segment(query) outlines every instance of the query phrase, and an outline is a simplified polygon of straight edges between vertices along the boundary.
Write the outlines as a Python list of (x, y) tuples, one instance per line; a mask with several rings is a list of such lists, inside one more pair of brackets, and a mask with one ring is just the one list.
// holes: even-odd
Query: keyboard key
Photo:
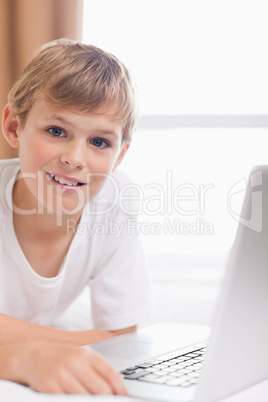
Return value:
[(185, 374), (188, 374), (192, 372), (192, 369), (186, 368), (182, 369), (181, 369), (177, 371), (177, 372)]
[(201, 369), (203, 365), (202, 363), (195, 363), (193, 366), (193, 368), (194, 370)]
[(192, 364), (196, 363), (199, 363), (200, 361), (201, 360), (197, 357), (193, 358), (190, 360), (194, 363)]
[(162, 363), (164, 365), (168, 367), (172, 366), (178, 363), (175, 361), (166, 361)]
[(144, 363), (136, 365), (136, 367), (144, 369), (151, 367), (152, 367), (152, 364), (148, 363)]
[(193, 365), (193, 362), (190, 360), (183, 362), (184, 367), (187, 367)]
[(194, 385), (190, 383), (192, 382), (186, 381), (179, 386), (184, 387), (190, 387), (188, 386)]
[(161, 370), (159, 370), (153, 373), (155, 376), (166, 376), (170, 373), (165, 372), (167, 371)]
[(168, 381), (173, 379), (173, 377), (169, 375), (160, 377), (163, 381), (164, 379), (164, 383), (166, 383)]
[(163, 363), (159, 364), (158, 364), (152, 367), (159, 369), (163, 369), (169, 367), (167, 364), (166, 365), (164, 361)]
[(181, 369), (187, 367), (184, 363), (183, 361), (182, 363), (178, 363), (176, 366), (177, 371), (179, 369)]
[(183, 357), (179, 357), (172, 360), (175, 360), (179, 363), (184, 361), (187, 360)]
[(160, 359), (161, 360), (157, 359), (152, 359), (147, 361), (144, 363), (148, 363), (152, 365), (152, 366), (159, 363), (160, 362), (164, 361)]
[(189, 373), (189, 376), (192, 378), (199, 378), (199, 373), (196, 371), (192, 371), (194, 372)]
[(146, 382), (156, 383), (160, 384), (164, 384), (166, 381), (167, 380), (163, 377), (149, 377), (145, 376), (140, 378), (139, 377), (139, 381)]
[(137, 371), (133, 373), (127, 374), (124, 375), (124, 378), (133, 380), (138, 379), (143, 376), (147, 374), (152, 374), (149, 371), (145, 370), (139, 370), (141, 371)]
[(176, 372), (177, 371), (177, 367), (176, 366), (172, 366), (172, 367), (163, 368), (162, 371), (167, 372)]
[(179, 378), (175, 378), (166, 382), (167, 385), (179, 386), (183, 384), (187, 381), (187, 377), (185, 376)]
[(198, 378), (194, 378), (196, 379), (191, 379), (190, 382), (190, 384), (194, 385), (198, 383)]
[(122, 374), (134, 372), (141, 369), (137, 368), (139, 367), (134, 366), (132, 367), (130, 367), (125, 369), (120, 372)]
[(123, 370), (119, 373), (124, 374), (131, 374), (135, 372), (137, 370), (124, 369), (126, 370)]
[(157, 368), (154, 366), (147, 369), (147, 370), (152, 373), (157, 372), (155, 371), (159, 371), (159, 368)]
[(178, 356), (177, 359), (183, 359), (183, 361), (185, 361), (194, 358), (192, 357), (197, 357), (195, 356), (188, 356), (188, 354), (180, 356)]
[(153, 374), (148, 374), (144, 376), (139, 379), (143, 381), (149, 381), (147, 382), (151, 381), (158, 380), (160, 379), (160, 377)]

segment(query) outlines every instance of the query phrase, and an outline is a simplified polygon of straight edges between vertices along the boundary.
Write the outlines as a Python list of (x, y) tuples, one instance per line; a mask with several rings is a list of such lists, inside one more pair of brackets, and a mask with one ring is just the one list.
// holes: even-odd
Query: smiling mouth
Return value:
[(50, 178), (54, 181), (62, 185), (70, 186), (74, 187), (83, 186), (85, 183), (74, 181), (69, 180), (65, 180), (65, 179), (59, 176), (51, 174), (52, 173), (47, 173)]

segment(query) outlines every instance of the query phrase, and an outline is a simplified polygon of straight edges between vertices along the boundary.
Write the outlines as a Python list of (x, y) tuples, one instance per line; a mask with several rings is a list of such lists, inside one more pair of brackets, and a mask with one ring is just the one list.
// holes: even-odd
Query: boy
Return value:
[[(120, 380), (110, 367), (97, 356), (72, 347), (88, 344), (135, 329), (140, 320), (147, 317), (150, 307), (148, 278), (144, 269), (144, 260), (139, 241), (133, 227), (133, 212), (131, 205), (131, 188), (126, 177), (115, 170), (122, 160), (129, 147), (137, 116), (136, 91), (129, 72), (114, 56), (94, 47), (71, 41), (59, 40), (44, 46), (26, 68), (20, 80), (16, 82), (9, 94), (9, 101), (3, 112), (3, 132), (10, 145), (19, 150), (19, 159), (1, 161), (0, 166), (0, 262), (0, 329), (0, 357), (14, 363), (12, 367), (0, 366), (0, 377), (26, 383), (36, 389), (47, 392), (125, 392)], [(92, 316), (95, 329), (83, 331), (65, 331), (50, 327), (87, 284), (90, 288)], [(82, 360), (90, 361), (91, 372), (84, 376), (82, 372), (78, 382), (72, 388), (66, 378), (78, 376), (67, 358), (76, 361), (77, 352)], [(68, 366), (68, 374), (63, 383), (50, 374), (52, 364)], [(9, 356), (25, 356), (25, 352), (40, 357), (34, 371), (29, 357), (27, 370), (23, 369), (23, 357), (14, 361)], [(52, 377), (52, 385), (40, 384), (44, 371)], [(31, 374), (27, 377), (20, 378), (22, 372)], [(118, 194), (126, 196), (121, 203)]]

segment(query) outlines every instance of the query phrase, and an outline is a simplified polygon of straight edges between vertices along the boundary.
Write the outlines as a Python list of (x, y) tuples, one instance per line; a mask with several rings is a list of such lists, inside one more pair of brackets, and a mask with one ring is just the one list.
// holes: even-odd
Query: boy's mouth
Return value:
[(47, 175), (54, 181), (61, 184), (62, 185), (71, 186), (75, 187), (78, 186), (82, 186), (86, 183), (84, 183), (77, 181), (69, 180), (65, 179), (62, 177), (57, 175), (53, 175), (53, 174), (47, 172)]

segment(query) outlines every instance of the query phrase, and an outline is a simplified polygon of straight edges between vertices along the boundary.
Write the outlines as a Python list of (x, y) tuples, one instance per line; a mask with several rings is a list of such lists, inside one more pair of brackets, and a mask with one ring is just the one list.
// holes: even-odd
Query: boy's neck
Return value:
[(82, 212), (71, 216), (67, 215), (47, 214), (46, 213), (42, 214), (23, 215), (15, 213), (13, 215), (14, 226), (19, 227), (24, 232), (30, 232), (33, 237), (38, 235), (42, 233), (42, 236), (46, 234), (50, 236), (72, 236), (74, 235), (79, 224)]
[(13, 211), (14, 224), (20, 225), (23, 230), (29, 229), (33, 233), (36, 235), (39, 233), (47, 233), (61, 235), (68, 234), (70, 231), (70, 221), (73, 233), (75, 233), (82, 214), (82, 210), (70, 215), (62, 213), (53, 212), (45, 208), (45, 206), (39, 203), (37, 199), (31, 195), (27, 187), (21, 183), (16, 183), (13, 189), (13, 203), (15, 207)]
[[(27, 261), (35, 272), (40, 276), (50, 278), (57, 276), (74, 237), (79, 221), (78, 217), (73, 217), (72, 226), (72, 230), (68, 230), (65, 220), (60, 227), (56, 225), (56, 216), (51, 216), (39, 215), (25, 216), (14, 213), (13, 218), (14, 230), (19, 243)], [(76, 223), (76, 227), (74, 223), (74, 219)]]

